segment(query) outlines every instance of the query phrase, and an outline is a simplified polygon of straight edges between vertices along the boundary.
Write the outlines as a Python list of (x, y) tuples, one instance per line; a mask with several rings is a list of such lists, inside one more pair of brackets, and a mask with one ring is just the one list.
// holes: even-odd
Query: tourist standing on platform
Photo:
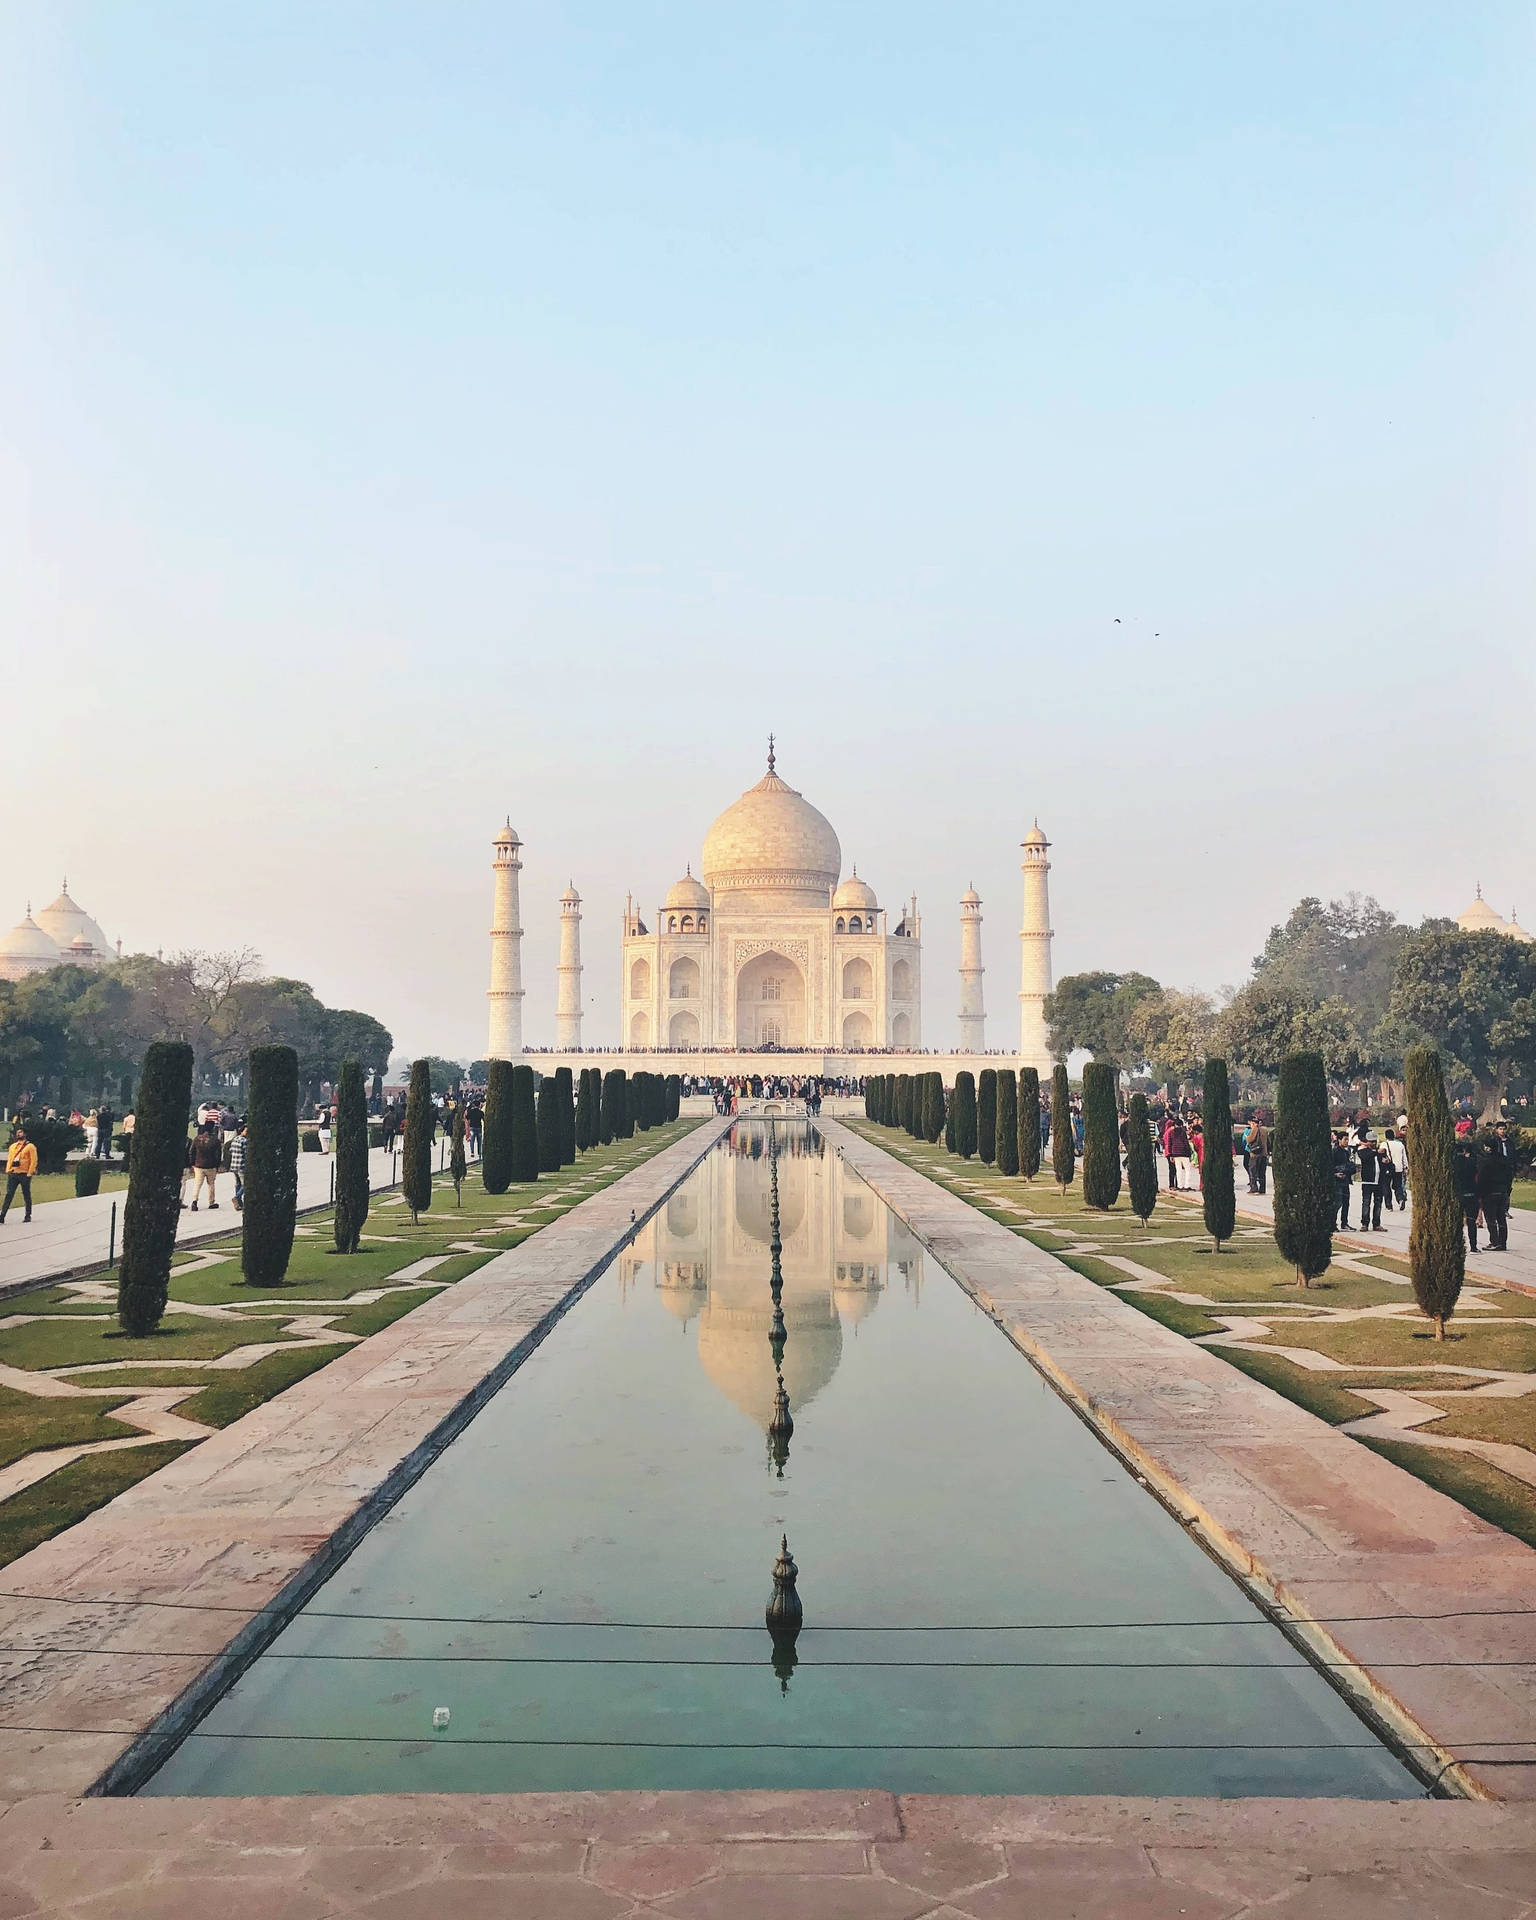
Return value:
[(1385, 1132), (1383, 1147), (1385, 1188), (1383, 1203), (1387, 1209), (1397, 1208), (1406, 1212), (1407, 1199), (1406, 1192), (1407, 1156), (1406, 1148), (1397, 1128), (1389, 1127)]
[(37, 1148), (27, 1137), (24, 1126), (17, 1124), (5, 1158), (6, 1188), (3, 1202), (0, 1206), (0, 1225), (4, 1223), (17, 1190), (21, 1190), (24, 1206), (24, 1225), (32, 1221), (32, 1195), (31, 1180), (37, 1169), (38, 1161)]
[(111, 1154), (112, 1140), (116, 1117), (111, 1108), (103, 1106), (99, 1111), (97, 1125), (96, 1154), (100, 1159), (109, 1159)]
[(1355, 1175), (1354, 1156), (1345, 1130), (1341, 1128), (1334, 1132), (1332, 1158), (1337, 1210), (1337, 1225), (1340, 1230), (1349, 1230), (1350, 1189)]
[(1366, 1132), (1356, 1152), (1361, 1190), (1360, 1201), (1360, 1231), (1382, 1232), (1381, 1215), (1383, 1197), (1385, 1158), (1372, 1133)]
[(1452, 1170), (1455, 1189), (1462, 1208), (1470, 1252), (1478, 1252), (1477, 1231), (1481, 1207), (1478, 1191), (1478, 1160), (1470, 1135), (1460, 1135), (1457, 1139), (1453, 1157)]
[(216, 1188), (217, 1176), (222, 1164), (222, 1151), (216, 1124), (207, 1120), (198, 1128), (191, 1144), (188, 1163), (192, 1176), (192, 1192), (191, 1211), (199, 1211), (199, 1196), (205, 1186), (208, 1194), (208, 1210), (217, 1210)]
[(1269, 1137), (1261, 1121), (1256, 1118), (1249, 1123), (1246, 1135), (1249, 1193), (1262, 1194), (1267, 1193), (1267, 1174), (1270, 1148)]
[(1513, 1157), (1501, 1151), (1496, 1140), (1491, 1140), (1478, 1159), (1476, 1182), (1483, 1220), (1488, 1236), (1488, 1251), (1507, 1251), (1508, 1217), (1514, 1170)]

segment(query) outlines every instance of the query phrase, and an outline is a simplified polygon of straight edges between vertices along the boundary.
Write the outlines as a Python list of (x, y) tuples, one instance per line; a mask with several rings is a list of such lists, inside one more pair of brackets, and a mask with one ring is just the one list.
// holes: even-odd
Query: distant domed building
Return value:
[(1457, 926), (1464, 931), (1496, 931), (1526, 942), (1536, 940), (1536, 935), (1521, 925), (1513, 910), (1507, 923), (1483, 898), (1479, 884), (1473, 903), (1457, 918)]
[(623, 932), (623, 1038), (632, 1049), (720, 1047), (846, 1050), (920, 1047), (921, 930), (914, 897), (892, 928), (873, 888), (855, 872), (840, 884), (842, 856), (838, 835), (825, 817), (777, 774), (771, 740), (767, 774), (715, 819), (704, 841), (700, 878), (688, 871), (668, 892), (651, 931), (630, 902)]
[(13, 981), (65, 964), (97, 967), (118, 956), (100, 926), (70, 897), (66, 880), (59, 896), (34, 918), (29, 904), (23, 920), (0, 940), (0, 979)]

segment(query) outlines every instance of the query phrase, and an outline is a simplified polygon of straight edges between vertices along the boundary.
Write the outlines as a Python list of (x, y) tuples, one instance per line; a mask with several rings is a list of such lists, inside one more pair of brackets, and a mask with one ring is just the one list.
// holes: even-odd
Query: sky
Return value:
[(618, 1039), (618, 924), (627, 890), (652, 909), (779, 738), (779, 771), (825, 813), (887, 906), (916, 891), (924, 917), (926, 1041), (956, 1039), (959, 894), (981, 891), (991, 1044), (1015, 1038), (1020, 837), (1037, 816), (1052, 838), (1055, 969), (1137, 968), (1178, 987), (1233, 985), (1297, 898), (1363, 889), (1412, 920), (1486, 897), (1536, 924), (1531, 747), (1536, 13), (1523, 4), (966, 4), (540, 4), (6, 0), (0, 8), (0, 646), (10, 830), (0, 837), (0, 926), (70, 888), (126, 951), (252, 945), (270, 968), (385, 1020), (406, 1052), (484, 1053), (492, 833), (508, 815), (524, 840), (525, 1038), (552, 1040), (558, 893), (573, 878), (583, 896), (588, 1044)]

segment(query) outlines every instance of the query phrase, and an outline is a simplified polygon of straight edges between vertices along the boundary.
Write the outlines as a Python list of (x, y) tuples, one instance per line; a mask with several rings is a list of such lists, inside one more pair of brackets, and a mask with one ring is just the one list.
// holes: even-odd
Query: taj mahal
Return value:
[[(630, 896), (621, 923), (620, 1051), (627, 1055), (792, 1054), (800, 1071), (838, 1071), (849, 1056), (923, 1048), (922, 923), (914, 894), (892, 909), (855, 866), (844, 878), (842, 846), (831, 822), (779, 773), (771, 735), (765, 774), (715, 818), (704, 837), (697, 875), (691, 862), (649, 916)], [(1050, 1068), (1044, 1005), (1052, 986), (1048, 840), (1036, 823), (1022, 841), (1023, 890), (1018, 1009), (1018, 1063)], [(494, 893), (488, 1058), (518, 1059), (522, 1054), (521, 924), (518, 891), (522, 843), (508, 822), (493, 840)], [(555, 1052), (582, 1054), (581, 898), (572, 884), (561, 897)], [(962, 1056), (985, 1052), (981, 899), (969, 886), (959, 899), (961, 957), (957, 987)], [(687, 1063), (694, 1070), (711, 1070), (701, 1058)]]

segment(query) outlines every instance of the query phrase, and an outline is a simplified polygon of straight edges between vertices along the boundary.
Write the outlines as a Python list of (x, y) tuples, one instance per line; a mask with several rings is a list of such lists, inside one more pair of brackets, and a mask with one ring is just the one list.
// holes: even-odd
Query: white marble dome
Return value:
[(703, 880), (714, 891), (788, 890), (820, 895), (822, 905), (839, 879), (842, 851), (836, 834), (827, 818), (771, 770), (714, 821), (703, 844)]
[(856, 870), (838, 887), (833, 900), (833, 908), (839, 910), (877, 910), (877, 900), (874, 890), (869, 884), (858, 876)]
[(82, 941), (97, 955), (106, 956), (110, 951), (106, 933), (68, 894), (67, 881), (59, 896), (37, 915), (37, 923), (62, 952), (74, 947), (77, 957), (82, 951)]
[(1505, 921), (1484, 901), (1479, 885), (1474, 902), (1457, 918), (1457, 926), (1464, 931), (1505, 931)]
[(29, 908), (24, 919), (0, 940), (0, 978), (15, 980), (34, 972), (44, 971), (59, 964), (62, 957), (58, 943), (36, 923)]
[(711, 903), (708, 891), (698, 879), (691, 875), (691, 867), (683, 878), (677, 881), (669, 891), (664, 902), (664, 908), (690, 910), (707, 909)]

